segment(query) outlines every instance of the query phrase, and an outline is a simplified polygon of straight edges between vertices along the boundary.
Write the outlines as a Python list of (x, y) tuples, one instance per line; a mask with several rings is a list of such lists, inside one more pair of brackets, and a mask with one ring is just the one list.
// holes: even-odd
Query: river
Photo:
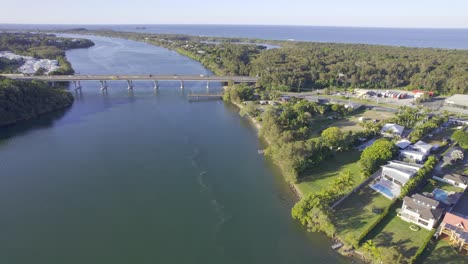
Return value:
[[(127, 91), (125, 82), (110, 82), (107, 96), (101, 93), (97, 82), (83, 83), (83, 90), (69, 110), (32, 121), (0, 130), (0, 263), (70, 264), (77, 263), (234, 263), (345, 263), (350, 262), (329, 249), (331, 242), (324, 235), (307, 233), (290, 216), (290, 209), (296, 199), (276, 169), (257, 151), (263, 147), (250, 123), (238, 116), (237, 109), (220, 101), (189, 102), (185, 95), (191, 92), (206, 92), (205, 83), (186, 82), (184, 91), (177, 82), (161, 82), (158, 92), (154, 92), (152, 82), (135, 82), (134, 92)], [(169, 50), (131, 41), (99, 37), (90, 37), (96, 44), (93, 48), (68, 51), (67, 56), (79, 74), (120, 73), (173, 74), (207, 74), (207, 70), (198, 63)], [(210, 92), (220, 91), (220, 85), (211, 83)]]

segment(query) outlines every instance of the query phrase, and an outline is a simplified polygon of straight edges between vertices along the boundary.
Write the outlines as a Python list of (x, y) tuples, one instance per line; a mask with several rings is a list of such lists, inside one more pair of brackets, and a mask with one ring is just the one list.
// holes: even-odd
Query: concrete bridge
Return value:
[(101, 90), (107, 90), (108, 86), (107, 81), (127, 81), (129, 90), (134, 88), (133, 81), (137, 80), (148, 81), (154, 81), (154, 89), (159, 89), (159, 81), (180, 81), (180, 88), (184, 88), (184, 81), (206, 81), (206, 87), (208, 88), (210, 82), (218, 82), (249, 83), (255, 83), (258, 81), (258, 77), (242, 76), (212, 76), (200, 74), (201, 75), (155, 75), (151, 74), (143, 75), (126, 74), (86, 75), (63, 75), (41, 76), (32, 76), (21, 74), (0, 74), (0, 75), (11, 79), (20, 80), (37, 80), (49, 82), (53, 84), (56, 82), (71, 82), (74, 84), (75, 90), (81, 90), (81, 81), (99, 81), (101, 85)]

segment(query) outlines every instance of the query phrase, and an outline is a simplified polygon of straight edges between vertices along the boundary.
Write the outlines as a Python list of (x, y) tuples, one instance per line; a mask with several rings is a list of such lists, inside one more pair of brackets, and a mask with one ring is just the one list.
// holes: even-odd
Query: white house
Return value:
[(432, 145), (422, 141), (419, 141), (410, 147), (421, 152), (425, 154), (428, 154), (432, 151), (430, 150), (434, 147)]
[(417, 163), (422, 163), (426, 158), (427, 156), (428, 155), (422, 152), (406, 149), (405, 150), (401, 150), (399, 153), (400, 159), (402, 159), (406, 158), (412, 160), (413, 160)]
[(447, 208), (447, 205), (432, 198), (419, 194), (415, 194), (410, 197), (406, 196), (403, 200), (403, 204), (401, 209), (398, 215), (399, 215), (402, 220), (416, 224), (426, 229), (431, 230), (435, 225), (444, 213)]
[(447, 174), (441, 177), (434, 175), (433, 178), (434, 179), (450, 184), (454, 186), (459, 187), (465, 189), (468, 187), (468, 176), (461, 175), (459, 174), (454, 173), (452, 174)]
[(405, 185), (409, 180), (411, 178), (424, 166), (422, 165), (409, 163), (398, 161), (389, 161), (387, 165), (382, 165), (382, 173), (381, 177), (398, 185), (401, 186)]
[(389, 137), (393, 137), (397, 136), (401, 137), (402, 134), (404, 130), (404, 127), (396, 124), (388, 123), (390, 124), (385, 124), (381, 130), (381, 134), (384, 136)]
[(382, 171), (380, 177), (378, 177), (376, 181), (373, 181), (369, 187), (380, 193), (389, 199), (393, 199), (399, 196), (401, 192), (401, 189), (423, 166), (424, 165), (414, 164), (398, 161), (389, 161), (387, 165), (382, 166)]

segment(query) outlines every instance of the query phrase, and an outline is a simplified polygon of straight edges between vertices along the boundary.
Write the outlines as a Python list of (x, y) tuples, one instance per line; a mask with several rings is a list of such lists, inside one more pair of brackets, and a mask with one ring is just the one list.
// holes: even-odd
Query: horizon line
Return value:
[(330, 25), (312, 25), (290, 24), (201, 24), (193, 23), (195, 24), (179, 23), (149, 23), (145, 24), (139, 23), (108, 23), (104, 24), (98, 23), (84, 23), (86, 24), (78, 23), (13, 23), (1, 23), (0, 21), (0, 25), (20, 25), (24, 26), (27, 25), (32, 26), (36, 25), (41, 26), (261, 26), (284, 27), (317, 27), (340, 28), (357, 28), (380, 29), (434, 29), (439, 30), (443, 29), (448, 30), (468, 30), (468, 27), (405, 27), (383, 26), (352, 26)]

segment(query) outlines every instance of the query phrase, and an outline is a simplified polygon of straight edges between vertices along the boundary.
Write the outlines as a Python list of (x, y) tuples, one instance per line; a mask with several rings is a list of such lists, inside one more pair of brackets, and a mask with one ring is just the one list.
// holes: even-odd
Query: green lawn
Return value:
[(405, 258), (409, 259), (414, 255), (421, 245), (427, 238), (430, 234), (429, 230), (420, 227), (419, 231), (412, 231), (410, 228), (411, 223), (406, 222), (400, 219), (397, 215), (396, 208), (401, 208), (401, 202), (398, 202), (391, 210), (387, 216), (373, 229), (365, 239), (366, 240), (371, 239), (380, 247), (384, 248), (395, 247)]
[(421, 192), (426, 192), (430, 193), (436, 188), (449, 192), (461, 192), (465, 191), (461, 188), (451, 185), (450, 184), (435, 180), (436, 185), (433, 185), (429, 183), (425, 185)]
[(337, 153), (334, 157), (327, 160), (321, 163), (318, 167), (308, 171), (304, 173), (304, 177), (301, 183), (297, 184), (297, 186), (303, 198), (304, 197), (312, 193), (315, 193), (328, 186), (331, 181), (335, 178), (339, 176), (340, 172), (346, 170), (350, 170), (351, 173), (355, 182), (355, 186), (359, 185), (362, 180), (359, 167), (358, 161), (360, 157), (360, 152), (355, 150), (351, 150), (345, 152)]
[(359, 238), (364, 231), (377, 221), (380, 215), (372, 212), (372, 208), (384, 209), (391, 205), (392, 201), (368, 187), (368, 185), (359, 191), (350, 195), (349, 197), (336, 207), (333, 216), (333, 221), (337, 227), (338, 235), (343, 238), (348, 237), (355, 239)]
[(439, 263), (449, 264), (468, 263), (468, 256), (462, 256), (457, 254), (457, 253), (450, 245), (446, 240), (436, 240), (438, 241), (433, 241), (428, 245), (426, 249), (421, 256), (421, 260), (420, 263), (429, 264), (441, 264)]

